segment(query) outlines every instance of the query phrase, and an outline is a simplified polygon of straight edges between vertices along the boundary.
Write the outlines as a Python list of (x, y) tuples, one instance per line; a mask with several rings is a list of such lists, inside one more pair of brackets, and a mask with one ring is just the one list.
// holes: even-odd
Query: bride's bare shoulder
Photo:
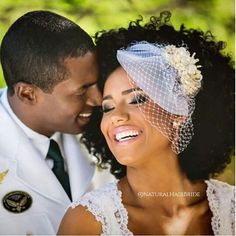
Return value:
[(80, 205), (73, 208), (69, 208), (62, 220), (58, 231), (58, 235), (75, 235), (75, 234), (79, 235), (84, 234), (84, 235), (89, 234), (101, 234), (102, 232), (102, 228), (101, 223), (97, 221), (95, 217), (86, 207)]

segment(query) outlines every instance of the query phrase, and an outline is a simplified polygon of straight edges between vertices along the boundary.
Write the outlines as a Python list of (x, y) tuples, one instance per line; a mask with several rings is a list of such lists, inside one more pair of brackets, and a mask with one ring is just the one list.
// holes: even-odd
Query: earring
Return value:
[(177, 129), (179, 127), (180, 123), (181, 122), (174, 120), (176, 121), (173, 121), (172, 125), (173, 123), (173, 128)]

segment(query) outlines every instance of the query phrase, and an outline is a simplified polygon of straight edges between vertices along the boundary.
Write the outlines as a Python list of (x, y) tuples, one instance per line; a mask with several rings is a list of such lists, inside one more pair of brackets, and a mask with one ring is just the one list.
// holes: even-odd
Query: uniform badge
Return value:
[(0, 173), (0, 185), (2, 183), (4, 179), (8, 172), (8, 170), (5, 171), (1, 172)]
[(32, 204), (32, 198), (28, 193), (21, 191), (14, 191), (5, 195), (2, 201), (3, 203), (4, 208), (11, 212), (16, 213), (21, 213), (29, 209)]

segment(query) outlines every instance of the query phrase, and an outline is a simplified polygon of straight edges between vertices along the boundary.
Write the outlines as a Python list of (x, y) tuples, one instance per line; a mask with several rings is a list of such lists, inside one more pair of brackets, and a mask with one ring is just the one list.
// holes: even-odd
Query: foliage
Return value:
[[(188, 27), (199, 28), (203, 30), (211, 30), (214, 35), (216, 35), (216, 39), (226, 41), (228, 46), (225, 52), (230, 54), (234, 57), (234, 0), (169, 0), (120, 0), (118, 1), (104, 0), (33, 0), (29, 1), (21, 0), (0, 0), (0, 41), (11, 24), (19, 17), (28, 11), (41, 9), (54, 11), (67, 17), (75, 21), (90, 34), (93, 35), (100, 30), (123, 26), (127, 26), (129, 21), (137, 19), (139, 15), (142, 15), (146, 21), (151, 15), (159, 15), (160, 11), (165, 10), (170, 10), (172, 13), (172, 22), (175, 27), (179, 27), (183, 23)], [(4, 85), (2, 73), (0, 70), (0, 87)]]

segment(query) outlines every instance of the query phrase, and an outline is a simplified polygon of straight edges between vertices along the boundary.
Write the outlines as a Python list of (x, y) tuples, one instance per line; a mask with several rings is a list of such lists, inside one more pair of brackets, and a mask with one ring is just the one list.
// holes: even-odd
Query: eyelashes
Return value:
[(142, 104), (146, 102), (147, 100), (147, 96), (142, 94), (135, 96), (130, 103), (131, 104)]
[[(129, 104), (134, 105), (138, 105), (146, 103), (148, 98), (146, 95), (142, 94), (139, 95), (135, 96), (134, 96)], [(115, 107), (108, 104), (104, 104), (106, 105), (103, 105), (101, 109), (103, 113), (109, 113), (107, 112), (111, 111), (115, 109)]]
[(104, 113), (106, 113), (114, 109), (114, 107), (110, 108), (109, 107), (109, 106), (104, 105), (103, 107), (102, 105), (101, 111)]

